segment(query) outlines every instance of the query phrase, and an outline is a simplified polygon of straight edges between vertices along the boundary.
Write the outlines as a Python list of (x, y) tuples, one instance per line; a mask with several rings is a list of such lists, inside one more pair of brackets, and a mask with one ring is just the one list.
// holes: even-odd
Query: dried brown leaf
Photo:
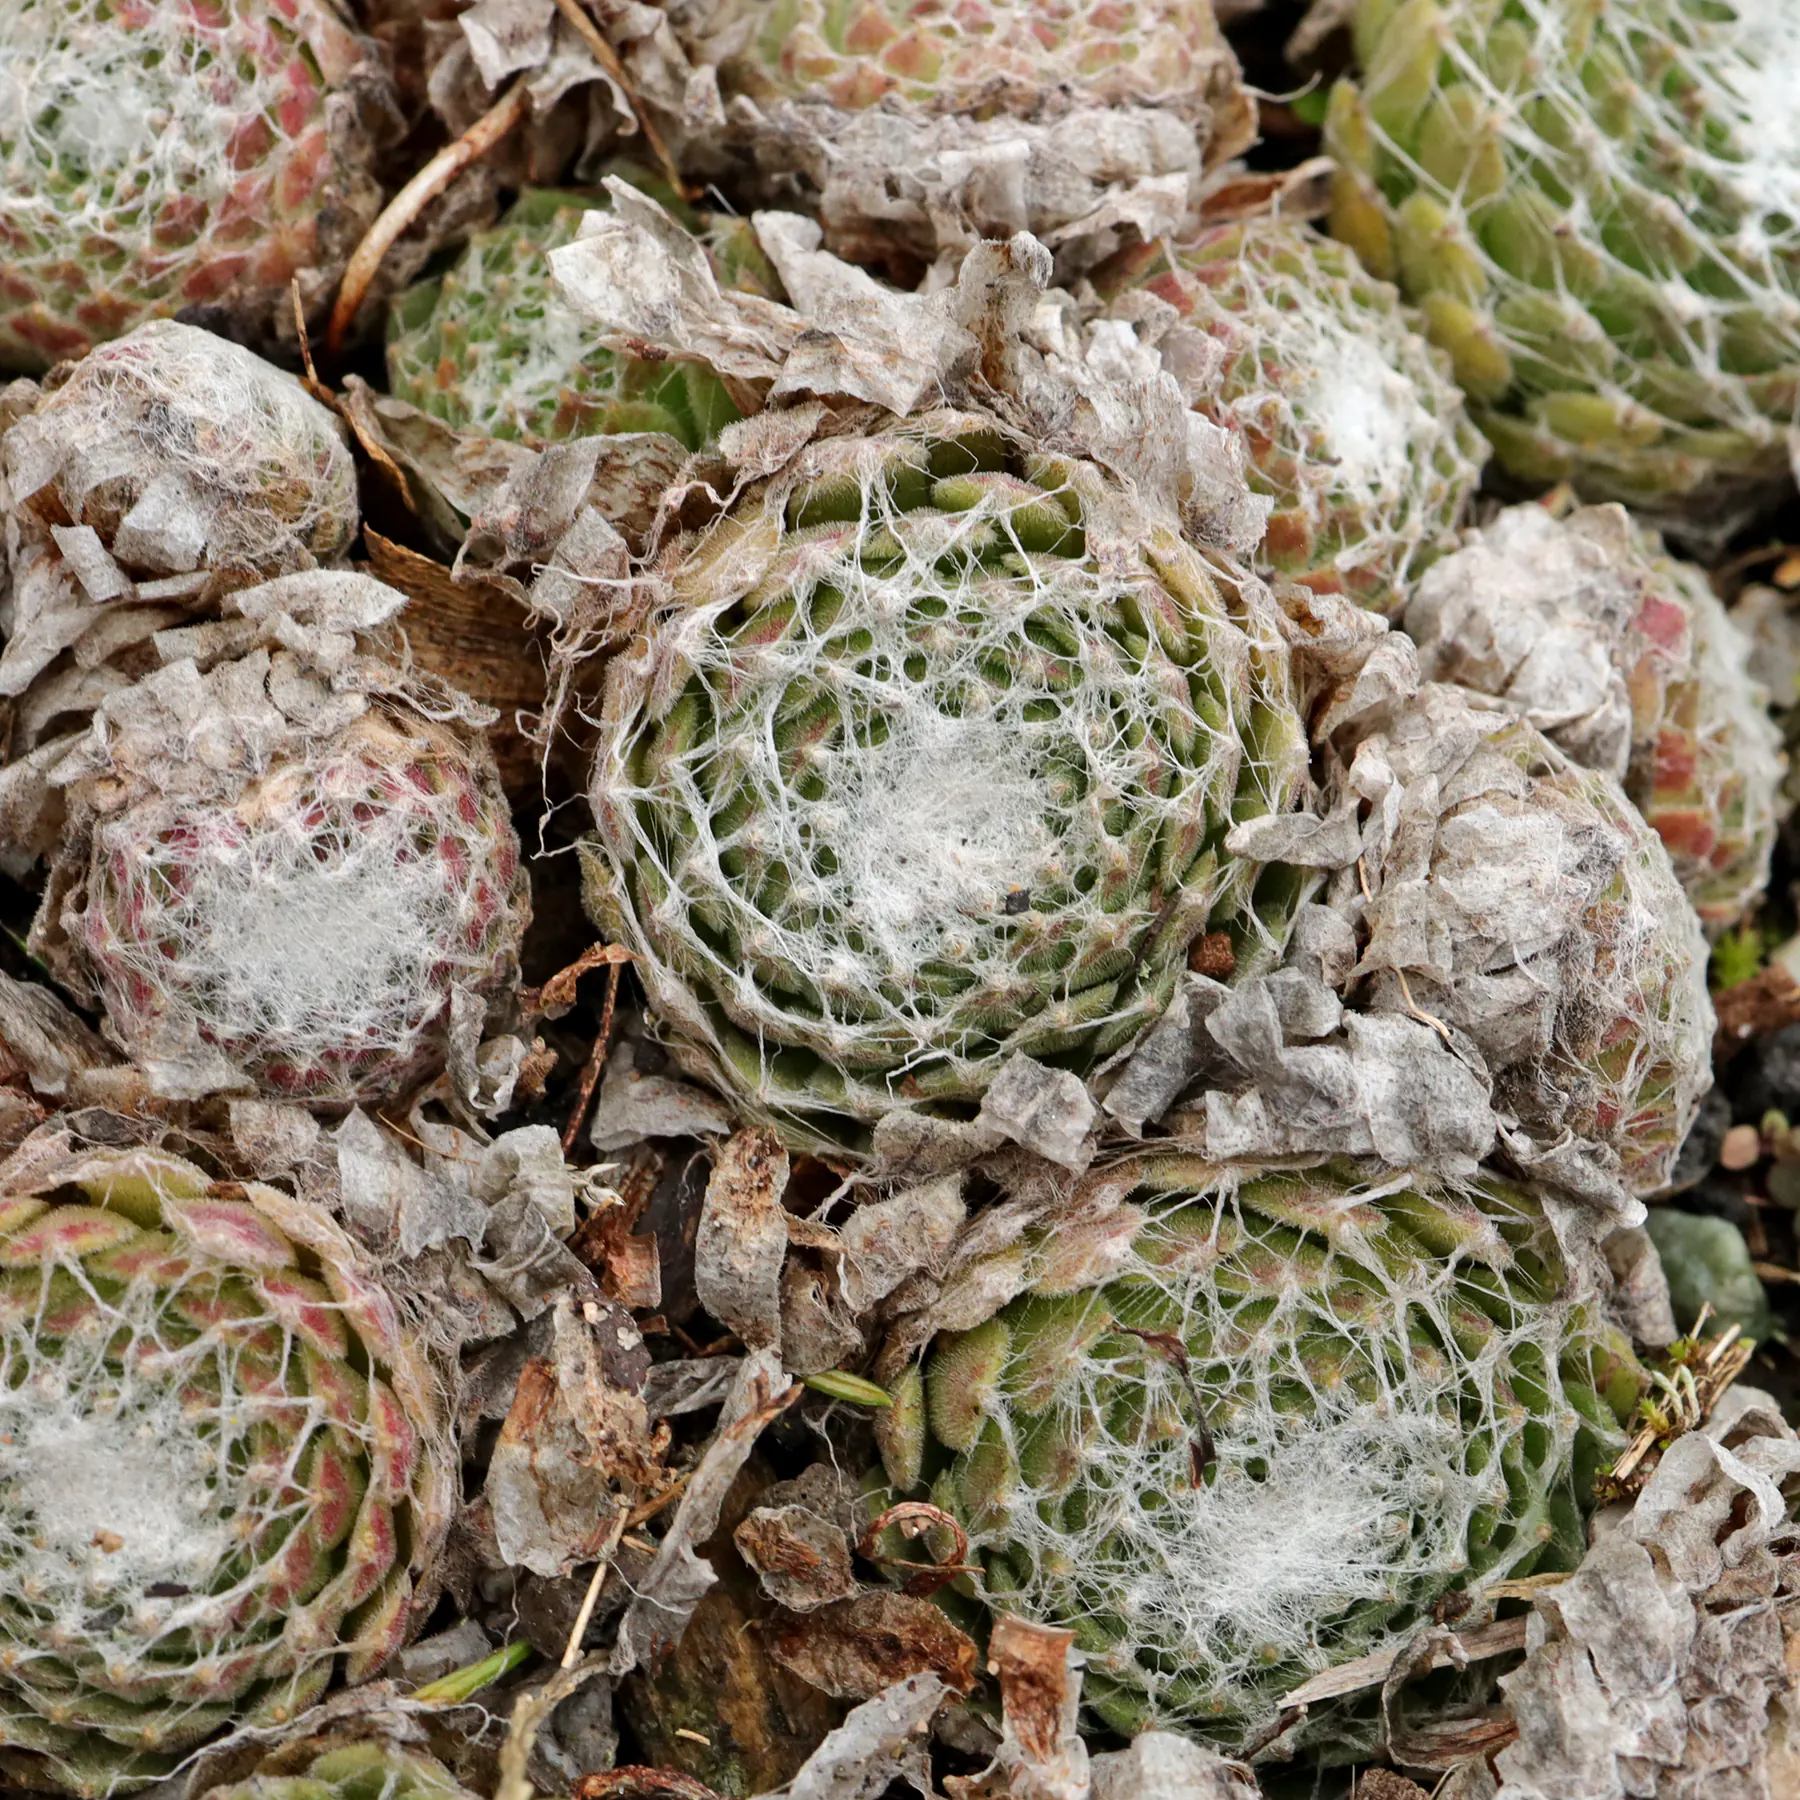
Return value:
[(1770, 1035), (1800, 1020), (1800, 982), (1780, 963), (1768, 963), (1748, 980), (1713, 995), (1717, 1026), (1714, 1042), (1715, 1067), (1728, 1063), (1749, 1041)]
[(732, 1534), (741, 1557), (758, 1576), (765, 1595), (792, 1612), (806, 1613), (847, 1598), (857, 1590), (847, 1535), (839, 1525), (801, 1504), (759, 1507), (751, 1511)]
[(770, 1657), (797, 1676), (834, 1697), (867, 1699), (908, 1677), (931, 1671), (956, 1692), (970, 1693), (979, 1683), (980, 1656), (974, 1641), (952, 1623), (941, 1609), (927, 1601), (881, 1589), (872, 1589), (801, 1615), (788, 1612), (763, 1628)]
[(705, 1194), (695, 1251), (695, 1283), (702, 1305), (753, 1350), (778, 1347), (781, 1340), (781, 1274), (788, 1244), (786, 1218), (781, 1198), (789, 1176), (789, 1157), (773, 1133), (759, 1128), (740, 1130), (721, 1147)]
[(622, 1674), (655, 1657), (661, 1647), (679, 1637), (697, 1601), (716, 1583), (716, 1572), (696, 1554), (696, 1546), (712, 1536), (728, 1491), (763, 1430), (804, 1391), (790, 1382), (774, 1353), (764, 1350), (744, 1359), (724, 1408), (722, 1423), (690, 1476), (655, 1558), (639, 1583), (620, 1626), (612, 1657), (613, 1673)]
[(502, 1558), (545, 1576), (559, 1575), (604, 1555), (615, 1538), (620, 1512), (662, 1475), (660, 1443), (652, 1431), (642, 1392), (649, 1359), (641, 1337), (621, 1308), (589, 1300), (578, 1310), (566, 1296), (555, 1307), (552, 1355), (527, 1360), (491, 1459), (485, 1489)]

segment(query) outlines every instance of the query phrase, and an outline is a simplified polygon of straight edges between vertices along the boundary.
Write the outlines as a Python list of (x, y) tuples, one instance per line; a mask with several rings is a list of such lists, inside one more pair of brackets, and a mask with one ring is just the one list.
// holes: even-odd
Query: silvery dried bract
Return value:
[(759, 212), (752, 223), (792, 304), (721, 285), (707, 248), (648, 196), (611, 177), (609, 211), (588, 213), (576, 242), (550, 254), (557, 287), (591, 326), (593, 345), (705, 363), (763, 411), (721, 435), (725, 457), (752, 478), (773, 474), (828, 427), (809, 401), (838, 411), (863, 403), (906, 417), (939, 406), (986, 406), (1048, 448), (1082, 454), (1135, 484), (1145, 503), (1178, 515), (1189, 535), (1237, 556), (1247, 556), (1262, 539), (1271, 503), (1250, 491), (1245, 450), (1233, 435), (1191, 411), (1178, 381), (1122, 321), (1080, 326), (1068, 298), (1048, 291), (1052, 260), (1042, 244), (1025, 234), (972, 249), (953, 283), (926, 294), (887, 287), (824, 249), (819, 225), (795, 214)]
[(8, 705), (10, 770), (0, 777), (0, 820), (9, 855), (27, 861), (51, 848), (56, 820), (33, 815), (43, 769), (100, 701), (155, 665), (154, 635), (196, 613), (215, 613), (235, 588), (342, 561), (358, 527), (356, 476), (345, 435), (333, 415), (299, 381), (230, 342), (176, 322), (158, 320), (57, 370), (42, 390), (16, 383), (0, 415), (0, 523), (11, 592), (1, 583), (0, 700)]
[(71, 991), (106, 1008), (107, 1028), (163, 1095), (180, 1098), (224, 1091), (330, 1103), (390, 1096), (442, 1068), (458, 1014), (517, 983), (517, 945), (529, 913), (525, 875), (491, 755), (460, 695), (410, 674), (373, 637), (404, 605), (403, 596), (364, 576), (316, 570), (232, 594), (227, 617), (157, 634), (158, 668), (101, 701), (91, 726), (45, 774), (68, 815), (30, 942)]
[(774, 8), (755, 0), (680, 0), (664, 9), (612, 0), (599, 7), (637, 94), (669, 138), (686, 175), (746, 181), (768, 202), (799, 201), (819, 216), (831, 249), (859, 262), (958, 257), (980, 240), (1028, 230), (1043, 238), (1066, 268), (1084, 267), (1118, 245), (1174, 230), (1197, 209), (1204, 173), (1240, 153), (1255, 136), (1255, 111), (1207, 0), (1060, 0), (980, 0), (925, 10), (893, 0), (809, 0)]
[(496, 586), (574, 644), (628, 604), (630, 547), (651, 535), (662, 501), (693, 462), (678, 440), (657, 431), (588, 436), (538, 449), (475, 430), (460, 430), (392, 395), (377, 393), (354, 374), (347, 377), (344, 404), (362, 446), (381, 466), (400, 475), (406, 499), (433, 546), (452, 564), (454, 578)]
[[(1346, 729), (1326, 818), (1254, 821), (1231, 834), (1232, 847), (1335, 869), (1327, 899), (1354, 926), (1357, 958), (1344, 987), (1353, 1012), (1410, 1022), (1439, 1036), (1444, 1050), (1487, 1079), (1503, 1146), (1515, 1162), (1626, 1224), (1641, 1216), (1633, 1198), (1663, 1186), (1709, 1081), (1713, 1016), (1705, 987), (1706, 944), (1663, 848), (1610, 775), (1582, 768), (1505, 706), (1438, 683), (1383, 698)], [(1409, 1057), (1391, 1063), (1391, 1081), (1412, 1080)]]
[(1510, 508), (1422, 578), (1404, 616), (1426, 675), (1501, 697), (1579, 763), (1614, 774), (1665, 844), (1690, 899), (1710, 931), (1723, 930), (1754, 905), (1767, 885), (1784, 763), (1766, 695), (1750, 674), (1750, 646), (1697, 568), (1670, 556), (1617, 505), (1582, 509), (1560, 520), (1542, 506)]
[(1742, 1387), (1728, 1394), (1707, 1426), (1678, 1438), (1664, 1454), (1627, 1516), (1604, 1524), (1574, 1576), (1537, 1598), (1524, 1665), (1500, 1683), (1520, 1736), (1498, 1754), (1499, 1800), (1763, 1800), (1791, 1792), (1800, 1767), (1792, 1662), (1800, 1642), (1791, 1498), (1800, 1469), (1800, 1443), (1769, 1396)]

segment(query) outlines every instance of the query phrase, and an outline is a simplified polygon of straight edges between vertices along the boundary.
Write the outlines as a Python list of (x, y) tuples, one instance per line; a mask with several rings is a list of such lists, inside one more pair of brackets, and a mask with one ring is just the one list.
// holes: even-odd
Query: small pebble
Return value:
[(1732, 1127), (1724, 1136), (1720, 1146), (1718, 1159), (1721, 1166), (1730, 1171), (1742, 1171), (1753, 1167), (1761, 1157), (1761, 1138), (1757, 1127), (1747, 1124), (1741, 1124)]

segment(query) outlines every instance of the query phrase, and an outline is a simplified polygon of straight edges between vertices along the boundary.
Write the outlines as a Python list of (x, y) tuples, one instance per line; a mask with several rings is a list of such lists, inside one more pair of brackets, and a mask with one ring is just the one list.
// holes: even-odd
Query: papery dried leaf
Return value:
[(798, 1616), (779, 1617), (762, 1628), (772, 1658), (805, 1681), (836, 1698), (869, 1699), (899, 1681), (931, 1671), (951, 1690), (968, 1694), (980, 1683), (980, 1656), (976, 1644), (930, 1601), (874, 1588)]
[(733, 1128), (729, 1110), (717, 1097), (694, 1084), (664, 1076), (639, 1074), (634, 1065), (634, 1052), (629, 1044), (620, 1044), (609, 1057), (589, 1135), (593, 1146), (603, 1152), (621, 1150), (648, 1137), (724, 1137)]
[[(1249, 1770), (1208, 1747), (1174, 1733), (1155, 1731), (1140, 1733), (1126, 1750), (1094, 1756), (1090, 1800), (1259, 1800), (1259, 1789)], [(1362, 1800), (1413, 1800), (1404, 1793), (1385, 1795), (1369, 1782), (1385, 1771), (1365, 1770), (1359, 1775), (1357, 1791)]]
[(1075, 1633), (998, 1614), (989, 1637), (989, 1666), (998, 1676), (1002, 1693), (1003, 1739), (991, 1765), (977, 1776), (947, 1779), (946, 1786), (956, 1800), (998, 1800), (999, 1795), (1018, 1800), (1087, 1800), (1091, 1779), (1087, 1748), (1076, 1729), (1082, 1679), (1073, 1664)]
[(935, 1674), (912, 1675), (854, 1709), (843, 1724), (829, 1734), (781, 1794), (784, 1800), (879, 1800), (896, 1781), (904, 1781), (928, 1800), (934, 1791), (930, 1768), (928, 1727), (950, 1692)]
[(807, 1613), (846, 1598), (858, 1588), (851, 1566), (851, 1545), (842, 1527), (801, 1505), (757, 1507), (740, 1523), (732, 1536), (741, 1556), (758, 1577), (765, 1595), (792, 1612)]
[(727, 1492), (764, 1428), (802, 1391), (788, 1380), (775, 1353), (765, 1350), (744, 1359), (722, 1415), (721, 1424), (692, 1473), (650, 1567), (638, 1585), (620, 1626), (610, 1665), (620, 1675), (654, 1657), (661, 1646), (679, 1636), (696, 1603), (717, 1580), (716, 1572), (697, 1555), (694, 1547), (713, 1535)]
[(527, 1361), (491, 1459), (485, 1489), (502, 1558), (545, 1576), (564, 1574), (581, 1562), (594, 1560), (615, 1535), (616, 1514), (653, 1482), (661, 1467), (641, 1391), (649, 1360), (640, 1336), (623, 1310), (590, 1300), (578, 1311), (566, 1297), (556, 1306), (552, 1357)]
[(1770, 1793), (1771, 1707), (1788, 1705), (1792, 1680), (1778, 1595), (1793, 1582), (1792, 1519), (1780, 1487), (1800, 1471), (1800, 1444), (1765, 1395), (1733, 1388), (1702, 1430), (1686, 1433), (1665, 1451), (1624, 1524), (1602, 1534), (1571, 1578), (1538, 1597), (1526, 1663), (1500, 1683), (1520, 1737), (1496, 1757), (1502, 1800), (1563, 1800), (1570, 1794), (1626, 1793), (1663, 1800), (1762, 1800)]
[(48, 988), (0, 974), (0, 1081), (22, 1077), (37, 1094), (51, 1098), (65, 1097), (84, 1071), (114, 1067), (120, 1058)]
[(409, 596), (403, 623), (409, 650), (418, 664), (493, 709), (497, 716), (487, 735), (508, 794), (516, 803), (528, 803), (542, 792), (544, 752), (536, 737), (536, 723), (546, 701), (548, 648), (541, 623), (533, 626), (519, 601), (505, 589), (473, 580), (457, 581), (448, 567), (366, 528), (363, 537), (374, 576)]
[(754, 1350), (779, 1346), (781, 1338), (780, 1278), (787, 1248), (786, 1214), (781, 1199), (789, 1174), (788, 1156), (777, 1138), (765, 1129), (745, 1129), (721, 1146), (706, 1192), (695, 1249), (695, 1283), (703, 1306)]

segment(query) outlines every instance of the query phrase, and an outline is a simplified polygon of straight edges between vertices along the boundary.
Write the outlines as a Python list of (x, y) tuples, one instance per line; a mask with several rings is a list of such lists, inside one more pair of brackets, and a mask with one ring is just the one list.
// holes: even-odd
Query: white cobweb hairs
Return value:
[(1698, 568), (1670, 556), (1618, 506), (1581, 508), (1560, 519), (1538, 504), (1509, 508), (1420, 580), (1405, 617), (1426, 675), (1502, 698), (1579, 763), (1614, 774), (1667, 847), (1679, 878), (1709, 932), (1734, 924), (1767, 885), (1784, 763), (1766, 695), (1751, 677), (1749, 644)]
[(391, 103), (391, 83), (373, 43), (356, 35), (331, 0), (163, 0), (141, 7), (99, 0), (7, 0), (0, 17), (0, 190), (7, 194), (7, 286), (0, 294), (0, 369), (41, 369), (150, 318), (192, 307), (217, 310), (258, 339), (294, 338), (294, 283), (307, 316), (315, 317), (383, 197), (371, 164)]
[(30, 1141), (0, 1173), (0, 1643), (0, 1757), (15, 1776), (94, 1797), (144, 1785), (231, 1724), (272, 1723), (296, 1715), (325, 1689), (335, 1668), (363, 1680), (403, 1641), (451, 1512), (454, 1476), (438, 1381), (409, 1314), (320, 1209), (257, 1183), (214, 1184), (203, 1170), (154, 1150), (88, 1152), (52, 1135)]
[[(1361, 1008), (1408, 1014), (1466, 1034), (1494, 1079), (1496, 1104), (1525, 1131), (1512, 1149), (1540, 1154), (1592, 1145), (1606, 1166), (1601, 1180), (1642, 1196), (1662, 1186), (1711, 1079), (1712, 1010), (1706, 988), (1706, 941), (1663, 847), (1609, 774), (1581, 768), (1520, 718), (1460, 689), (1432, 683), (1380, 715), (1385, 727), (1364, 739), (1342, 781), (1369, 810), (1357, 864), (1334, 877), (1333, 900), (1359, 918)], [(1559, 1177), (1585, 1183), (1572, 1164)]]

